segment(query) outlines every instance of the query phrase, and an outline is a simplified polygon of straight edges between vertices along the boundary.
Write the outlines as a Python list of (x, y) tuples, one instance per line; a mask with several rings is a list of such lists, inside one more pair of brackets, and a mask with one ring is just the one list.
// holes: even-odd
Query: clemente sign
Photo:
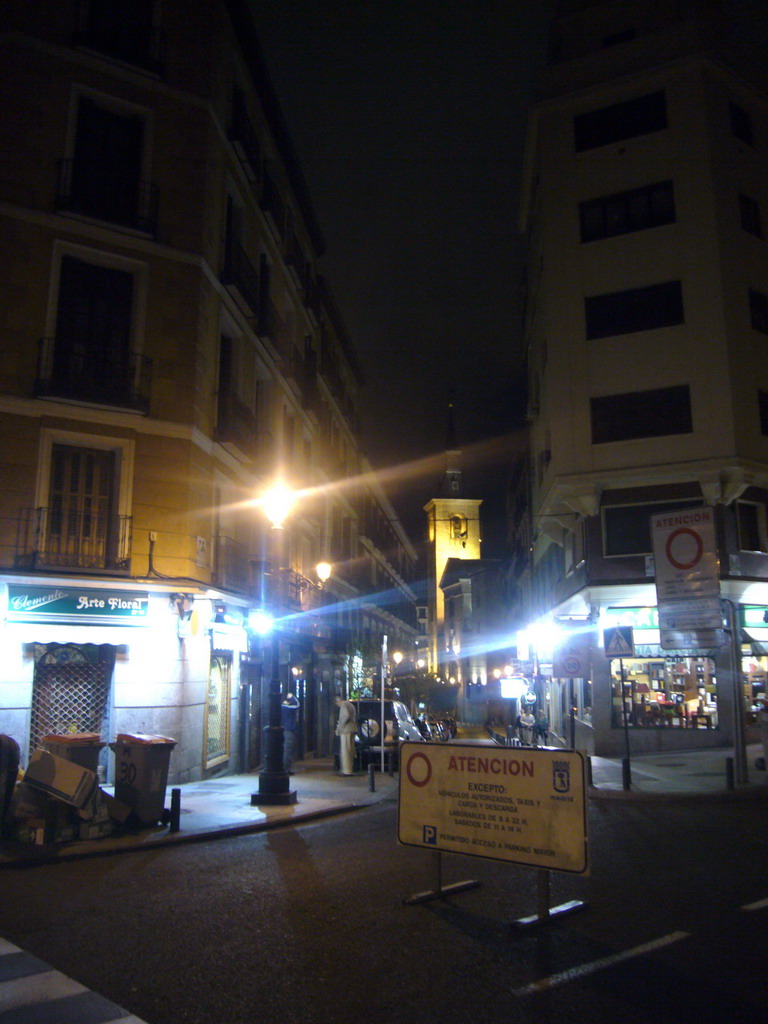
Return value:
[(454, 745), (436, 747), (406, 742), (401, 746), (398, 837), (401, 843), (431, 850), (467, 854), (560, 871), (586, 873), (587, 865), (585, 762), (579, 751), (535, 748), (494, 748)]

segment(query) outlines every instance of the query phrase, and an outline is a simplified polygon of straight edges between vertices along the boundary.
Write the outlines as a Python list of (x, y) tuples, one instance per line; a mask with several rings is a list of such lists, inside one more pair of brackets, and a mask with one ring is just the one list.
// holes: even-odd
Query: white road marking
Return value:
[(677, 931), (633, 948), (565, 971), (514, 990), (512, 994), (516, 996), (523, 996), (533, 994), (551, 989), (559, 985), (573, 981), (585, 976), (607, 968), (626, 960), (652, 952), (657, 949), (664, 947), (688, 937), (689, 933), (682, 931)]
[(768, 907), (768, 897), (750, 904), (745, 905), (741, 907), (742, 910), (751, 911), (759, 910)]

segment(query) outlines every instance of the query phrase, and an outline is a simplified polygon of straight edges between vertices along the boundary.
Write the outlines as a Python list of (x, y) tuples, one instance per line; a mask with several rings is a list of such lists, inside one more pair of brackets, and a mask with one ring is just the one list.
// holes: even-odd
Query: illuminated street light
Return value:
[[(265, 748), (264, 768), (259, 774), (259, 792), (251, 794), (251, 805), (289, 805), (297, 802), (297, 792), (290, 789), (290, 777), (284, 766), (284, 731), (281, 721), (280, 636), (278, 628), (271, 628), (271, 677), (268, 704), (268, 723)], [(279, 582), (282, 577), (282, 532), (284, 523), (295, 503), (295, 493), (281, 481), (266, 492), (259, 503), (272, 526), (272, 553), (274, 578)], [(276, 601), (280, 592), (278, 587), (273, 591), (272, 602)]]
[(296, 494), (289, 486), (282, 482), (278, 482), (266, 492), (260, 502), (267, 517), (275, 530), (283, 530), (284, 523), (294, 507), (296, 500)]
[(315, 571), (319, 581), (318, 588), (320, 590), (330, 577), (332, 571), (332, 567), (330, 563), (325, 561), (322, 561), (317, 564)]

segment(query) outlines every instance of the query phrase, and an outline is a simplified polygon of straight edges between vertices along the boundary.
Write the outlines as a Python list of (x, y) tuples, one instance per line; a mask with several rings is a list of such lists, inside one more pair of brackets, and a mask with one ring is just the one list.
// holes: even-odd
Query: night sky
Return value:
[(434, 494), (443, 468), (449, 394), (455, 391), (455, 420), (470, 496), (483, 498), (487, 556), (500, 512), (498, 462), (520, 413), (521, 331), (519, 289), (524, 247), (516, 229), (526, 120), (536, 70), (544, 63), (553, 0), (250, 0), (264, 56), (328, 246), (320, 267), (330, 283), (365, 374), (363, 446), (375, 468), (393, 467), (386, 486), (416, 541), (423, 524), (422, 505)]

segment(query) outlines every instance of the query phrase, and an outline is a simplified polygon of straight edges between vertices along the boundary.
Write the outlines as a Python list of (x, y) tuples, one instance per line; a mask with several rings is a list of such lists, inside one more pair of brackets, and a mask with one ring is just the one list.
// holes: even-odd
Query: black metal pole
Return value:
[[(283, 764), (284, 732), (281, 721), (280, 632), (273, 626), (271, 648), (271, 667), (270, 688), (268, 698), (268, 725), (266, 732), (264, 767), (259, 776), (259, 788), (257, 793), (251, 795), (251, 805), (289, 805), (297, 802), (297, 792), (290, 789), (290, 777)], [(277, 569), (276, 579), (280, 580), (280, 572), (282, 565), (282, 552), (281, 548), (282, 532), (281, 528), (273, 528), (272, 539), (275, 552), (274, 564)], [(273, 587), (273, 607), (280, 595), (280, 587)]]
[(623, 659), (619, 659), (620, 671), (621, 702), (622, 714), (624, 722), (625, 745), (626, 755), (622, 762), (622, 767), (623, 789), (628, 790), (631, 786), (631, 772), (630, 749), (629, 724), (629, 715), (627, 711), (624, 687), (624, 674)]
[(741, 632), (737, 601), (726, 600), (729, 612), (731, 662), (733, 677), (732, 691), (734, 704), (733, 712), (734, 758), (735, 780), (739, 783), (748, 783), (748, 762), (746, 748), (745, 708), (741, 668)]
[(574, 693), (574, 679), (570, 677), (569, 682), (570, 723), (570, 748), (575, 750), (575, 721), (576, 713)]
[(281, 685), (279, 671), (279, 651), (280, 639), (279, 634), (276, 629), (272, 635), (272, 663), (270, 688), (268, 702), (268, 725), (266, 733), (264, 768), (259, 775), (259, 792), (251, 795), (251, 805), (283, 805), (297, 803), (297, 792), (290, 789), (290, 776), (284, 768), (283, 758), (284, 732), (281, 722)]

